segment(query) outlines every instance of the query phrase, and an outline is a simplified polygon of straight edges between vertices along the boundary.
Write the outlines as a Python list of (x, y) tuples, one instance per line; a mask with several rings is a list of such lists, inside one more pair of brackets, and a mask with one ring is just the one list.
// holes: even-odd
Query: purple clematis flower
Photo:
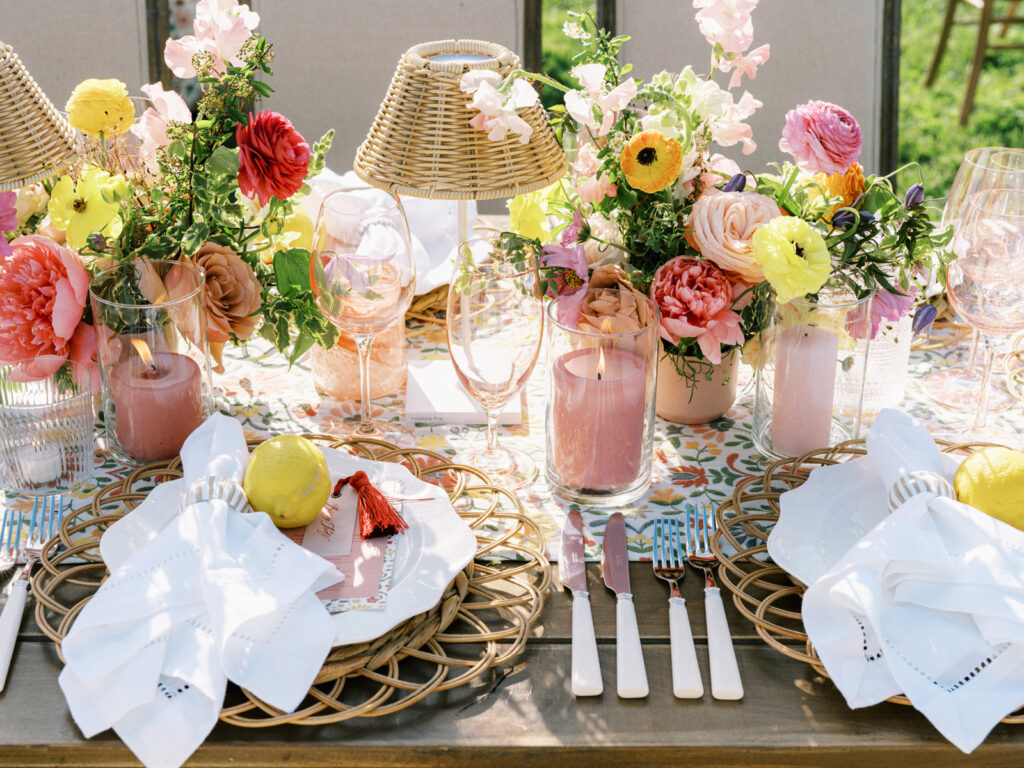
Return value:
[(924, 201), (925, 192), (924, 187), (920, 184), (913, 184), (907, 191), (904, 204), (907, 209), (921, 205)]
[(589, 276), (588, 264), (585, 251), (581, 243), (570, 246), (552, 244), (542, 246), (541, 253), (542, 266), (550, 268), (555, 267), (574, 271), (585, 285)]
[(737, 173), (731, 177), (723, 188), (723, 192), (740, 192), (744, 191), (746, 184), (746, 177), (744, 173)]
[(916, 310), (912, 323), (912, 327), (913, 335), (916, 336), (922, 332), (926, 332), (930, 335), (931, 328), (937, 316), (937, 310), (935, 306), (931, 304), (924, 304)]

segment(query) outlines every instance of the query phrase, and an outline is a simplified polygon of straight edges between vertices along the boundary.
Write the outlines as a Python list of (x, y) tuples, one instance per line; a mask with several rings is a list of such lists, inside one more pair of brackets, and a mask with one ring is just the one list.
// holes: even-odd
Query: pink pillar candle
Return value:
[(123, 452), (140, 461), (160, 461), (176, 456), (187, 436), (205, 420), (200, 366), (189, 357), (177, 353), (159, 352), (153, 355), (155, 370), (137, 355), (124, 358), (113, 366), (110, 376), (110, 392), (114, 407), (115, 433)]
[(646, 408), (646, 374), (644, 361), (634, 354), (609, 348), (604, 350), (604, 371), (599, 374), (601, 350), (593, 347), (564, 353), (554, 361), (551, 418), (553, 461), (562, 485), (571, 488), (594, 490), (610, 490), (627, 486), (635, 480), (641, 464), (644, 441), (644, 420)]
[(839, 340), (837, 336), (823, 329), (807, 325), (796, 325), (782, 330), (777, 336), (771, 430), (772, 446), (779, 454), (793, 456), (830, 445), (830, 440)]

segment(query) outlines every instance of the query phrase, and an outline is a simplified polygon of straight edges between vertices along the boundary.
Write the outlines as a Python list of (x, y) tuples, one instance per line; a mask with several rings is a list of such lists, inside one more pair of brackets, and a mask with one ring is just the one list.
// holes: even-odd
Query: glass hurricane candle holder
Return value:
[(859, 299), (845, 294), (827, 293), (815, 301), (801, 299), (775, 306), (768, 324), (760, 335), (755, 376), (755, 401), (753, 419), (753, 440), (756, 448), (765, 456), (783, 458), (834, 445), (860, 436), (867, 364), (871, 331), (871, 296)]
[(139, 464), (177, 457), (184, 440), (214, 410), (204, 294), (205, 282), (202, 270), (186, 261), (139, 261), (119, 264), (98, 274), (89, 287), (103, 388), (103, 402), (108, 449), (117, 460), (129, 464)]
[[(630, 503), (643, 496), (651, 481), (655, 398), (660, 311), (650, 299), (639, 294), (633, 294), (647, 309), (641, 313), (647, 320), (638, 329), (622, 332), (581, 331), (573, 318), (578, 314), (574, 307), (597, 294), (595, 288), (556, 297), (548, 306), (548, 390), (546, 420), (546, 477), (554, 492), (569, 501), (591, 506), (610, 506)], [(606, 297), (617, 294), (619, 289), (598, 289)]]

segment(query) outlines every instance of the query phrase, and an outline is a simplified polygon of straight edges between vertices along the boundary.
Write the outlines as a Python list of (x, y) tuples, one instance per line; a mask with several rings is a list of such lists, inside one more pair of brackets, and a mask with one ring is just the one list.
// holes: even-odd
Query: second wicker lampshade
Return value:
[(475, 69), (492, 69), (504, 77), (519, 66), (518, 56), (501, 45), (475, 40), (447, 40), (417, 45), (407, 51), (401, 58), (386, 95), (368, 135), (357, 152), (353, 170), (366, 182), (398, 194), (449, 200), (480, 200), (510, 197), (550, 185), (567, 172), (567, 163), (539, 104), (519, 111), (519, 115), (534, 129), (526, 145), (511, 134), (501, 141), (491, 141), (486, 133), (469, 126), (475, 112), (466, 106), (472, 98), (459, 88), (463, 73)]
[(11, 47), (0, 41), (0, 193), (52, 176), (74, 160), (75, 153), (75, 132), (60, 115), (35, 82)]

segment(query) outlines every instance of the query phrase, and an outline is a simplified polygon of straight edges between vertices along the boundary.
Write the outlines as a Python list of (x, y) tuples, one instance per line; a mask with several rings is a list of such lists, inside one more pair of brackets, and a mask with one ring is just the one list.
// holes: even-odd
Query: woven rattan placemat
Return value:
[[(373, 641), (338, 647), (331, 652), (303, 704), (291, 714), (274, 709), (247, 692), (232, 686), (220, 719), (237, 726), (260, 727), (282, 724), (318, 725), (364, 716), (382, 716), (407, 708), (432, 693), (465, 685), (519, 655), (543, 607), (550, 576), (541, 531), (514, 495), (491, 484), (486, 475), (469, 467), (452, 464), (441, 454), (413, 448), (405, 449), (374, 439), (338, 439), (321, 435), (306, 435), (314, 442), (376, 460), (402, 463), (419, 478), (446, 488), (455, 509), (477, 536), (477, 556), (449, 585), (439, 602)], [(155, 484), (182, 476), (179, 459), (141, 467), (114, 485), (101, 489), (85, 504), (67, 514), (58, 534), (62, 548), (43, 557), (33, 580), (37, 625), (58, 647), (80, 611), (108, 573), (99, 554), (99, 539), (110, 524), (141, 503)]]

